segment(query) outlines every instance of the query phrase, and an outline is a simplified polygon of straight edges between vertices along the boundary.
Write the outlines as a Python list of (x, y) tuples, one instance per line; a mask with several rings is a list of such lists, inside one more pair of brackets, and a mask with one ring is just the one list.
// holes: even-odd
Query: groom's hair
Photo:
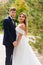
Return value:
[(11, 7), (9, 11), (16, 11), (16, 8), (15, 7)]

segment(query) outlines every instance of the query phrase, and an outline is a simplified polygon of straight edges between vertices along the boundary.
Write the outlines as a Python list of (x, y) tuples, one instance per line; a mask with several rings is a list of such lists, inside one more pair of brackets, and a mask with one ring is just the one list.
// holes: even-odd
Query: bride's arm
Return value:
[[(18, 38), (13, 44), (15, 46), (17, 46), (21, 39), (23, 34), (19, 33)], [(22, 24), (22, 25), (18, 27), (25, 31), (25, 24)]]
[(13, 46), (16, 47), (21, 39), (22, 35), (20, 33), (17, 40), (13, 42)]
[[(19, 43), (21, 39), (23, 34), (19, 34), (18, 37), (17, 42)], [(18, 28), (20, 28), (25, 31), (25, 24), (20, 24), (22, 25)]]

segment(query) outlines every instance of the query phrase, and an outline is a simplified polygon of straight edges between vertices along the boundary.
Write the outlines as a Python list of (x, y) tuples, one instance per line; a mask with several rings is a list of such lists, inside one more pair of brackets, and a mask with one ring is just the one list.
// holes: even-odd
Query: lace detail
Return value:
[[(24, 35), (25, 33), (25, 31), (18, 27), (22, 24), (20, 24), (20, 25), (16, 27), (17, 35), (17, 37), (20, 33), (23, 34), (21, 39), (19, 43), (18, 42), (18, 46), (15, 47), (13, 52), (13, 56), (12, 65), (41, 65), (41, 64), (35, 55), (34, 52), (28, 42), (28, 38)], [(19, 59), (19, 60), (18, 61), (18, 59)]]
[(25, 33), (25, 31), (18, 27), (16, 27), (16, 32), (24, 35)]

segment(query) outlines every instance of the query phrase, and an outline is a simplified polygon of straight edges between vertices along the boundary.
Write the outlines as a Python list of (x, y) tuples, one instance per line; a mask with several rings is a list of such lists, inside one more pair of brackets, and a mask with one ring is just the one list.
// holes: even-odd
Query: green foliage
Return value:
[(18, 19), (18, 15), (22, 12), (26, 12), (24, 13), (28, 14), (28, 6), (24, 0), (19, 1), (21, 0), (15, 0), (14, 4), (13, 2), (11, 6), (12, 7), (16, 7), (17, 10), (16, 19)]
[(35, 40), (36, 42), (35, 43), (30, 41), (31, 42), (29, 42), (32, 47), (36, 48), (39, 53), (42, 54), (43, 54), (43, 32), (38, 39), (36, 36)]
[(2, 21), (8, 14), (10, 6), (16, 7), (17, 9), (16, 21), (18, 22), (17, 19), (18, 21), (18, 16), (21, 12), (25, 12), (28, 16), (28, 32), (34, 35), (42, 36), (41, 37), (41, 39), (36, 38), (36, 44), (32, 43), (32, 47), (33, 46), (38, 49), (39, 52), (41, 53), (43, 49), (43, 0), (9, 0), (8, 2), (4, 4), (1, 2), (0, 5), (0, 30), (4, 29), (3, 28), (2, 24), (3, 22)]
[(41, 0), (24, 0), (26, 1), (28, 6), (30, 7), (29, 16), (29, 25), (28, 30), (29, 28), (30, 32), (32, 32), (32, 34), (38, 35), (43, 32), (43, 1)]
[[(28, 16), (28, 27), (29, 25), (28, 29), (29, 33), (36, 35), (38, 35), (43, 32), (43, 1), (41, 0), (20, 0), (22, 1), (18, 0), (12, 0), (14, 1), (10, 0), (8, 2), (4, 4), (2, 3), (0, 3), (0, 22), (3, 20), (6, 15), (8, 15), (8, 13), (10, 6), (13, 6), (17, 8), (17, 12), (16, 19), (17, 19), (19, 14), (22, 12), (26, 12), (26, 13)], [(3, 5), (2, 6), (2, 4), (3, 4)]]
[(0, 2), (0, 30), (4, 29), (3, 28), (3, 22), (2, 22), (4, 18), (8, 15), (8, 11), (9, 11), (10, 4), (8, 3), (2, 4), (4, 3)]
[(36, 43), (34, 44), (33, 42), (32, 45), (33, 46), (37, 49), (39, 53), (43, 53), (43, 0), (24, 0), (26, 1), (28, 6), (30, 7), (29, 16), (29, 27), (28, 28), (30, 33), (35, 34), (33, 35), (38, 35), (42, 38), (40, 39), (41, 38), (36, 38)]

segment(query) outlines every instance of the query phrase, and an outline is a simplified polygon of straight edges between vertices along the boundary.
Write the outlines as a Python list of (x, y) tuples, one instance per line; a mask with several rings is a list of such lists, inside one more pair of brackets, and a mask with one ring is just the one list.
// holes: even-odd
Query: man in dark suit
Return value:
[(14, 42), (16, 41), (16, 33), (15, 29), (16, 25), (15, 24), (15, 20), (13, 20), (16, 15), (16, 9), (14, 8), (10, 8), (9, 16), (3, 20), (4, 33), (3, 44), (5, 45), (6, 49), (6, 60), (5, 64), (8, 65), (12, 65), (12, 58), (14, 46)]

